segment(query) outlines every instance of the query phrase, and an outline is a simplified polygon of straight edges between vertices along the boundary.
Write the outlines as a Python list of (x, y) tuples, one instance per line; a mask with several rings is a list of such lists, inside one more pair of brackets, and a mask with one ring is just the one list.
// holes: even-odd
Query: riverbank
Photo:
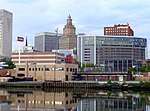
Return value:
[(67, 88), (80, 89), (85, 89), (102, 90), (132, 90), (139, 91), (137, 90), (142, 91), (147, 91), (149, 90), (150, 92), (150, 82), (123, 82), (121, 83), (117, 82), (113, 82), (109, 81), (105, 82), (87, 81), (73, 81), (57, 82), (45, 82), (31, 81), (28, 81), (24, 82), (0, 82), (0, 87), (3, 88), (14, 88), (29, 89), (33, 89), (50, 90), (52, 88), (59, 88), (63, 89)]

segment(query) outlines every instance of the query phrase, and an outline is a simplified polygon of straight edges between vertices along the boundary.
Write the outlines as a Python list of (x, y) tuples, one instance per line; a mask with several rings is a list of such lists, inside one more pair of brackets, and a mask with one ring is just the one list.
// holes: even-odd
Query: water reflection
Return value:
[(17, 89), (6, 90), (2, 89), (4, 90), (0, 90), (0, 111), (150, 111), (150, 106), (149, 108), (150, 102), (150, 93), (148, 92), (132, 93), (134, 92), (120, 92), (100, 91), (98, 92), (86, 91), (69, 90), (51, 89), (51, 91), (41, 91), (15, 90)]

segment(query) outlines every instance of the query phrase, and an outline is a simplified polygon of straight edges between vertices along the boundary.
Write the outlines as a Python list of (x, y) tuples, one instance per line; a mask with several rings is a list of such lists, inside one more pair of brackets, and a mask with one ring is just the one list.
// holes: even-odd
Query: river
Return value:
[(37, 90), (14, 89), (13, 89), (0, 89), (0, 111), (150, 111), (150, 92), (141, 92), (123, 91), (125, 92), (117, 91), (107, 91), (95, 90), (77, 89), (51, 89), (47, 91)]

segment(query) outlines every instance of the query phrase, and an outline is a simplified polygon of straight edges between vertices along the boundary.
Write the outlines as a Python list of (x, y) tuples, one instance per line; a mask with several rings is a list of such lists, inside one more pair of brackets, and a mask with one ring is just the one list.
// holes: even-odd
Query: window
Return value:
[(66, 71), (69, 71), (69, 68), (66, 68)]
[(21, 71), (25, 71), (25, 68), (20, 68), (17, 70)]
[(49, 71), (49, 68), (45, 68), (45, 71)]
[(54, 70), (59, 71), (63, 71), (65, 69), (63, 68), (59, 67), (61, 68), (57, 68)]
[(70, 68), (70, 72), (72, 72), (72, 68)]

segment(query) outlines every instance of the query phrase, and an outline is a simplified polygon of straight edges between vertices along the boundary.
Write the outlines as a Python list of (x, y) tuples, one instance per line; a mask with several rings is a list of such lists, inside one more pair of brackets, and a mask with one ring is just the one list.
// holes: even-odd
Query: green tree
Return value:
[(140, 68), (140, 72), (146, 72), (146, 68), (143, 66), (141, 67)]
[(136, 72), (136, 68), (129, 67), (128, 72), (135, 74)]
[(94, 64), (90, 63), (85, 63), (84, 62), (83, 67), (94, 67)]
[(16, 67), (15, 66), (11, 60), (9, 60), (5, 62), (8, 66), (8, 69), (12, 69)]
[(147, 72), (150, 72), (150, 64), (147, 68)]
[(81, 66), (81, 62), (77, 61), (76, 64), (78, 64), (79, 69)]

